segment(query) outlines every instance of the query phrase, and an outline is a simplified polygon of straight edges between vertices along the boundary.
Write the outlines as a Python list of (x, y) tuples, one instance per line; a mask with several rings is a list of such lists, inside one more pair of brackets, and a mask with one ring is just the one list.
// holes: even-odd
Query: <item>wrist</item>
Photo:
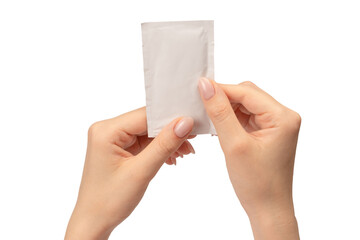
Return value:
[(255, 214), (248, 214), (255, 240), (272, 239), (287, 239), (285, 240), (299, 239), (299, 235), (297, 221), (295, 216), (293, 207), (287, 207), (281, 208), (277, 208), (263, 209), (262, 211)]
[(285, 239), (290, 240), (295, 239), (299, 239), (298, 227), (296, 217), (295, 217), (293, 201), (291, 195), (286, 195), (282, 194), (277, 197), (273, 197), (269, 199), (262, 199), (261, 201), (241, 202), (249, 218), (255, 239), (257, 240), (270, 239), (277, 239), (275, 240)]
[(99, 240), (103, 240), (108, 239), (114, 227), (111, 227), (104, 223), (102, 217), (96, 217), (89, 214), (82, 214), (79, 210), (75, 208), (73, 213), (71, 217), (66, 231), (65, 240), (69, 240), (76, 239), (80, 240), (82, 239)]

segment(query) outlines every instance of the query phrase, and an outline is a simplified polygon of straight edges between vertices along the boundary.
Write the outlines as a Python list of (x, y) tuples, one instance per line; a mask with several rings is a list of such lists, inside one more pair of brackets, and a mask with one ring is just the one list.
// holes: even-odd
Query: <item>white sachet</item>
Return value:
[(147, 117), (148, 137), (154, 137), (159, 134), (162, 128), (176, 118), (183, 116), (188, 116), (194, 118), (194, 127), (191, 134), (216, 134), (215, 129), (211, 121), (207, 115), (198, 91), (198, 82), (201, 77), (206, 77), (214, 80), (214, 38), (213, 21), (182, 21), (178, 22), (161, 22), (141, 23), (142, 30), (143, 52), (145, 85), (146, 91), (146, 109)]

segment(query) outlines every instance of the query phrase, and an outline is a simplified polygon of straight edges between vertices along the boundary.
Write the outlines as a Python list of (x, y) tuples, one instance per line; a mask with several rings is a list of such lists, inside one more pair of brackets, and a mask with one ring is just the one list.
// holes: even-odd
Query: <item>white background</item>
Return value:
[[(216, 1), (88, 1), (31, 1), (1, 0), (0, 6), (0, 239), (62, 239), (77, 196), (86, 148), (87, 130), (91, 123), (121, 114), (145, 104), (140, 22), (149, 21), (188, 20), (215, 19), (215, 77), (218, 82), (235, 83), (250, 79), (284, 104), (300, 113), (303, 119), (295, 165), (294, 194), (296, 213), (302, 239), (360, 239), (360, 186), (360, 161), (359, 152), (360, 116), (359, 112), (360, 50), (360, 9), (358, 1)], [(145, 196), (132, 215), (113, 232), (111, 239), (253, 239), (250, 226), (229, 182), (222, 153), (216, 138), (205, 135), (192, 140), (197, 154), (179, 160), (178, 166), (164, 166), (151, 184)]]

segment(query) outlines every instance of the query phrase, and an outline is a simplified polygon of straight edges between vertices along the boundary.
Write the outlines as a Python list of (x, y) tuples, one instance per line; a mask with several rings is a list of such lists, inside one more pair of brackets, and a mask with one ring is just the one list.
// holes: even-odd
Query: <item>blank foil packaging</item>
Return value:
[(191, 134), (216, 134), (215, 129), (211, 121), (207, 115), (198, 91), (198, 82), (201, 77), (206, 77), (214, 80), (214, 32), (213, 21), (181, 21), (179, 22), (160, 22), (142, 23), (143, 58), (146, 95), (146, 106), (148, 133), (148, 137), (154, 137), (159, 134), (162, 128), (176, 118), (183, 116), (193, 117), (195, 124)]

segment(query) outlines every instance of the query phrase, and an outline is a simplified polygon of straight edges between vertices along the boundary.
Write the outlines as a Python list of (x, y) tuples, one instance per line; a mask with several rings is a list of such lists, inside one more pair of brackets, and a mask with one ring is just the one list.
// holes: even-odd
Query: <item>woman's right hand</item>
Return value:
[(292, 187), (293, 171), (296, 147), (301, 120), (299, 114), (282, 105), (269, 95), (251, 82), (245, 82), (238, 85), (230, 85), (218, 84), (214, 81), (203, 78), (199, 82), (199, 90), (207, 112), (216, 129), (222, 149), (225, 155), (227, 167), (231, 182), (240, 201), (248, 215), (251, 223), (255, 239), (299, 239), (298, 229), (294, 211), (292, 196)]

